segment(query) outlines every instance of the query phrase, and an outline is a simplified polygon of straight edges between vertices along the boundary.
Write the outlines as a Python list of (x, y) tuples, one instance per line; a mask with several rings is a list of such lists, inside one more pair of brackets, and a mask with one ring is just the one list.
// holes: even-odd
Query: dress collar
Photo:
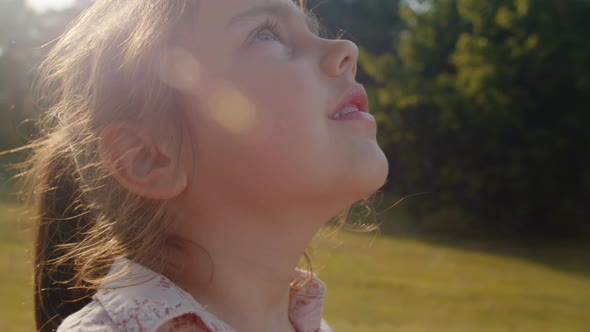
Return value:
[[(97, 292), (94, 298), (101, 303), (116, 326), (125, 331), (156, 331), (159, 327), (173, 319), (188, 314), (195, 314), (202, 326), (210, 331), (221, 332), (236, 332), (236, 330), (225, 323), (210, 312), (190, 295), (165, 277), (127, 259), (120, 259), (114, 263), (108, 275), (113, 276), (128, 267), (128, 271), (113, 280), (104, 283)], [(297, 332), (312, 332), (321, 331), (323, 305), (326, 292), (326, 285), (313, 274), (311, 279), (300, 287), (291, 287), (289, 306), (289, 317)], [(308, 271), (296, 270), (294, 274), (294, 284), (298, 284), (310, 276)]]

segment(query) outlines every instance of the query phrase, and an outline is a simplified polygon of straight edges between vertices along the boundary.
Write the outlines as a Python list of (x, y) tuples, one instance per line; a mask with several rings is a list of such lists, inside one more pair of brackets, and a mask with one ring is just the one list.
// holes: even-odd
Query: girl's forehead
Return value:
[(239, 22), (248, 21), (259, 16), (272, 16), (286, 19), (289, 18), (297, 18), (304, 22), (314, 31), (318, 30), (319, 26), (316, 18), (306, 12), (303, 6), (304, 0), (200, 0), (197, 21), (208, 25), (214, 25), (226, 31), (239, 25)]
[(273, 14), (290, 15), (302, 13), (302, 1), (296, 0), (210, 0), (200, 0), (199, 6), (201, 10), (202, 15), (212, 15), (224, 20), (228, 23), (236, 19), (258, 14)]

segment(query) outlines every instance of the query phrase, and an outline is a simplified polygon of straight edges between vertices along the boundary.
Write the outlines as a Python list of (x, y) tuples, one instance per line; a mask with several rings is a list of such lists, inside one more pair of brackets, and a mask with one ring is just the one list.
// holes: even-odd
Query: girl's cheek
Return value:
[(290, 49), (281, 43), (274, 41), (268, 41), (264, 42), (258, 42), (251, 45), (245, 50), (242, 53), (241, 59), (242, 59), (251, 64), (256, 65), (260, 65), (260, 60), (263, 59), (267, 62), (261, 65), (269, 65), (274, 62), (278, 62), (288, 60), (290, 53)]

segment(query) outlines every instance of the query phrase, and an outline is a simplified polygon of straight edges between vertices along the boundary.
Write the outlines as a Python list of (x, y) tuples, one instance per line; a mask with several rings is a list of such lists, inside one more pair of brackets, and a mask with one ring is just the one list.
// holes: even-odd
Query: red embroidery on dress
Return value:
[(304, 299), (299, 299), (296, 301), (296, 305), (301, 306), (307, 305), (307, 301)]
[(158, 286), (168, 289), (172, 288), (173, 285), (172, 284), (169, 280), (162, 276), (159, 280), (158, 282)]
[(175, 332), (180, 330), (183, 332), (211, 332), (209, 328), (205, 324), (202, 319), (198, 317), (194, 314), (186, 314), (176, 318), (172, 321), (171, 326), (168, 330), (168, 332)]
[(143, 331), (145, 326), (163, 319), (171, 313), (173, 309), (181, 307), (182, 303), (172, 307), (164, 303), (148, 299), (141, 300), (133, 299), (134, 306), (125, 308), (125, 309), (117, 314), (119, 317), (116, 322), (117, 327), (124, 331), (130, 331), (132, 330)]

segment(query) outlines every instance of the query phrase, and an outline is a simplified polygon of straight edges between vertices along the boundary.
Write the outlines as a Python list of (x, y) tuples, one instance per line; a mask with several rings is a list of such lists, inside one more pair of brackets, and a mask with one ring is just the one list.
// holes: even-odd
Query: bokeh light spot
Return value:
[(258, 115), (255, 105), (243, 94), (235, 88), (225, 87), (217, 91), (210, 100), (209, 109), (210, 114), (214, 121), (229, 132), (233, 134), (247, 134), (252, 132), (258, 120)]
[(194, 89), (199, 80), (200, 74), (200, 67), (199, 63), (191, 53), (182, 48), (177, 47), (173, 47), (166, 50), (160, 60), (159, 65), (159, 72), (160, 78), (163, 82), (172, 87), (187, 93), (194, 91)]

